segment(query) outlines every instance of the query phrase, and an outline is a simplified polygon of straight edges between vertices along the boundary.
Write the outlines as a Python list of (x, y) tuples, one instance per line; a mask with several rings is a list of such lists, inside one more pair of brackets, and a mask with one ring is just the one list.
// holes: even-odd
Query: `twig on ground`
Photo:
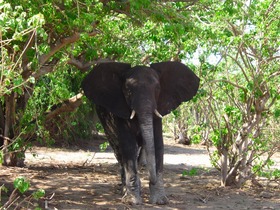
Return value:
[(94, 158), (96, 154), (96, 152), (94, 152), (93, 155), (92, 155), (90, 160), (88, 159), (86, 159), (86, 160), (83, 164), (82, 166), (85, 166), (88, 162), (88, 164), (91, 163)]
[(55, 194), (55, 193), (56, 192), (52, 193), (50, 197), (43, 197), (42, 200), (46, 201), (44, 202), (45, 206), (45, 209), (48, 209), (48, 201), (51, 201), (53, 198)]

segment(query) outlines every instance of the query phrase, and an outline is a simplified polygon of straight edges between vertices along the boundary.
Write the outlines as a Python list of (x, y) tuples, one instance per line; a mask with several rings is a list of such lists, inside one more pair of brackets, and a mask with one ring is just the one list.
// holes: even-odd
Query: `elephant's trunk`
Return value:
[(155, 150), (154, 139), (153, 120), (153, 113), (149, 113), (151, 114), (146, 114), (138, 115), (139, 123), (143, 140), (143, 143), (146, 154), (147, 164), (147, 168), (149, 172), (149, 175), (150, 183), (154, 184), (157, 182), (156, 169)]

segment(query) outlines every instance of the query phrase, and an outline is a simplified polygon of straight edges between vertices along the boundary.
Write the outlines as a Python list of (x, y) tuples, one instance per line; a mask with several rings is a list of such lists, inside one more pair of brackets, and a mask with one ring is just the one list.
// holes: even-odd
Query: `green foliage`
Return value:
[(254, 172), (259, 176), (267, 178), (271, 180), (278, 180), (280, 177), (280, 171), (279, 169), (275, 169), (263, 170), (261, 166), (257, 166), (257, 165), (253, 167)]
[(26, 192), (30, 187), (30, 182), (28, 181), (23, 177), (19, 177), (15, 179), (14, 182), (14, 187), (19, 190), (22, 194)]
[[(23, 91), (23, 87), (27, 87), (27, 83), (22, 77), (20, 69), (20, 61), (22, 54), (25, 49), (21, 49), (22, 46), (29, 36), (26, 35), (41, 27), (44, 23), (44, 17), (40, 14), (34, 14), (34, 16), (28, 16), (24, 10), (22, 6), (18, 6), (14, 7), (10, 4), (5, 1), (0, 1), (0, 10), (1, 14), (0, 21), (0, 32), (1, 52), (0, 56), (1, 60), (0, 83), (0, 98), (2, 98), (4, 94), (10, 94), (12, 90), (22, 96)], [(34, 83), (34, 78), (30, 76), (29, 80)], [(40, 33), (38, 33), (38, 38), (40, 37)], [(9, 45), (11, 49), (7, 48)]]
[(3, 152), (4, 151), (0, 150), (0, 163), (1, 165), (4, 161), (4, 157)]
[(85, 139), (90, 139), (92, 136), (92, 130), (96, 130), (93, 128), (95, 127), (95, 123), (92, 119), (94, 114), (92, 105), (90, 104), (85, 104), (87, 105), (80, 106), (74, 113), (68, 114), (62, 117), (66, 118), (65, 122), (64, 135), (64, 139), (69, 142), (73, 141), (74, 142), (80, 139), (80, 138)]
[(104, 133), (104, 129), (101, 123), (97, 122), (95, 126), (96, 130), (99, 132)]
[(203, 128), (204, 130), (205, 128), (205, 126), (203, 125), (193, 125), (195, 126), (191, 126), (188, 130), (188, 136), (191, 136), (191, 141), (193, 144), (197, 144), (201, 143), (202, 139), (201, 133)]
[(198, 168), (193, 168), (189, 170), (184, 170), (182, 173), (182, 175), (183, 177), (188, 176), (197, 176), (198, 174)]
[[(86, 122), (88, 122), (89, 114), (92, 110), (91, 107), (85, 106), (80, 107), (75, 113), (67, 114), (67, 119), (64, 119), (64, 124), (59, 125), (60, 121), (58, 119), (56, 126), (61, 127), (62, 131), (61, 130), (54, 135), (52, 130), (46, 130), (45, 123), (45, 115), (55, 109), (56, 105), (62, 103), (64, 99), (70, 98), (74, 96), (79, 92), (80, 88), (80, 83), (82, 78), (82, 74), (70, 67), (65, 66), (61, 66), (59, 71), (54, 72), (54, 73), (40, 78), (36, 83), (34, 87), (33, 96), (32, 100), (29, 100), (23, 117), (20, 122), (21, 123), (21, 127), (26, 129), (30, 133), (35, 133), (37, 139), (42, 142), (53, 143), (54, 139), (64, 133), (66, 139), (71, 139), (78, 134), (79, 137), (85, 138), (89, 136), (88, 134), (90, 131), (90, 124)], [(29, 123), (34, 121), (37, 123)]]
[(0, 187), (0, 196), (2, 193), (1, 192), (6, 192), (7, 194), (8, 190), (4, 185), (1, 185)]
[[(30, 188), (30, 183), (26, 178), (22, 177), (17, 177), (14, 181), (14, 188), (15, 188), (11, 194), (7, 202), (2, 205), (3, 204), (1, 202), (0, 205), (5, 209), (9, 209), (14, 207), (14, 209), (19, 208), (30, 209), (30, 206), (33, 206), (34, 208), (39, 210), (38, 203), (35, 201), (37, 201), (45, 196), (45, 190), (41, 189), (34, 191), (31, 195), (27, 196), (26, 197), (27, 192)], [(0, 188), (0, 202), (3, 201), (1, 197), (3, 193), (2, 192), (6, 193), (7, 195), (8, 191), (8, 190), (3, 184)], [(18, 192), (16, 191), (19, 191), (21, 195), (14, 197), (14, 194)]]
[(41, 189), (38, 189), (38, 190), (32, 193), (32, 195), (35, 200), (39, 200), (41, 198), (45, 196), (45, 190)]
[[(276, 136), (280, 129), (273, 126), (279, 115), (279, 61), (279, 28), (280, 19), (279, 14), (280, 7), (279, 2), (269, 0), (248, 2), (240, 1), (226, 1), (222, 4), (217, 1), (211, 1), (211, 5), (203, 4), (209, 10), (197, 12), (198, 4), (193, 6), (189, 16), (194, 17), (196, 26), (196, 33), (199, 38), (197, 55), (199, 63), (195, 68), (202, 81), (197, 96), (193, 99), (193, 103), (189, 104), (190, 110), (196, 110), (189, 113), (183, 105), (171, 115), (174, 120), (167, 120), (168, 123), (173, 122), (180, 128), (185, 127), (190, 138), (196, 142), (201, 141), (216, 148), (210, 155), (212, 163), (216, 168), (227, 173), (236, 170), (233, 174), (242, 174), (245, 178), (239, 181), (237, 175), (231, 179), (242, 186), (241, 182), (252, 176), (248, 175), (262, 171), (271, 164), (271, 153), (275, 152), (275, 147), (279, 141)], [(228, 163), (225, 167), (221, 161), (225, 157)], [(260, 156), (267, 156), (266, 162), (261, 160)], [(251, 171), (244, 175), (243, 170)], [(223, 180), (227, 184), (233, 184)]]
[(108, 143), (107, 141), (99, 145), (99, 148), (101, 152), (105, 152), (109, 145), (109, 141)]
[(274, 112), (274, 116), (277, 120), (280, 116), (280, 109), (275, 109)]

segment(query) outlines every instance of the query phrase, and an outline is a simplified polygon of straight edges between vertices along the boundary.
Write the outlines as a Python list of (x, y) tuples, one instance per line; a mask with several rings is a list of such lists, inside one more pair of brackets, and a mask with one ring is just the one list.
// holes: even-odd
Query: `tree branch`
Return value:
[(54, 59), (48, 63), (43, 65), (38, 71), (33, 73), (32, 76), (36, 79), (40, 78), (41, 76), (53, 71), (54, 68), (57, 63), (58, 63), (59, 59), (57, 58)]
[[(46, 62), (57, 52), (67, 45), (75, 42), (79, 40), (81, 35), (81, 33), (79, 33), (75, 32), (73, 35), (62, 39), (56, 42), (54, 46), (52, 46), (50, 52), (46, 54), (41, 55), (39, 58), (39, 63), (41, 67), (39, 71), (36, 73), (34, 73), (34, 77), (37, 78), (38, 78), (42, 75), (43, 75), (52, 71), (54, 66), (55, 65), (59, 62), (58, 61), (57, 59), (54, 59), (46, 65)], [(92, 23), (93, 30), (87, 34), (90, 36), (94, 36), (101, 32), (100, 31), (96, 29), (96, 28), (99, 23), (99, 21), (96, 21)], [(71, 64), (71, 61), (70, 64), (77, 65), (79, 66), (79, 64), (73, 60)], [(93, 64), (88, 64), (89, 66), (89, 67)], [(83, 68), (86, 68), (84, 65)]]
[(29, 37), (28, 41), (25, 43), (24, 48), (25, 49), (22, 56), (22, 63), (21, 65), (23, 70), (22, 75), (23, 79), (25, 80), (29, 79), (28, 78), (31, 74), (31, 68), (27, 67), (30, 65), (28, 65), (29, 61), (27, 54), (28, 48), (29, 50), (32, 46), (34, 42), (36, 34), (35, 30), (34, 29), (33, 33), (30, 34)]
[(77, 108), (82, 104), (82, 98), (83, 94), (81, 93), (80, 93), (76, 95), (75, 96), (68, 99), (64, 101), (60, 104), (53, 107), (54, 110), (47, 114), (46, 117), (46, 121), (48, 121), (55, 118), (57, 116), (63, 113), (67, 112), (71, 112), (75, 110)]
[(230, 84), (238, 88), (244, 90), (242, 91), (247, 92), (247, 89), (230, 81), (224, 79), (221, 79), (217, 80), (212, 80), (208, 82), (210, 83), (221, 82), (225, 82)]
[(74, 66), (83, 72), (85, 72), (89, 70), (90, 69), (92, 65), (103, 63), (113, 62), (113, 60), (109, 59), (99, 59), (92, 61), (84, 61), (84, 59), (83, 58), (79, 58), (71, 57), (68, 61), (67, 63)]
[(280, 56), (273, 56), (269, 58), (268, 58), (266, 62), (272, 61), (273, 60), (280, 59)]
[(248, 74), (246, 74), (244, 69), (240, 63), (237, 58), (238, 58), (239, 52), (239, 48), (238, 51), (236, 54), (236, 58), (235, 58), (232, 56), (228, 54), (226, 55), (228, 56), (236, 63), (241, 70), (247, 82), (249, 83), (250, 81), (247, 75)]
[(68, 44), (70, 44), (76, 42), (80, 37), (80, 33), (74, 33), (72, 36), (65, 38), (60, 41), (57, 42), (54, 47), (52, 47), (49, 53), (41, 55), (39, 59), (39, 64), (43, 66), (50, 58), (52, 56), (62, 48)]
[(95, 64), (94, 60), (93, 62), (84, 62), (77, 59), (73, 57), (71, 58), (66, 62), (69, 64), (74, 66), (83, 72), (87, 72), (85, 71), (89, 70), (90, 67)]

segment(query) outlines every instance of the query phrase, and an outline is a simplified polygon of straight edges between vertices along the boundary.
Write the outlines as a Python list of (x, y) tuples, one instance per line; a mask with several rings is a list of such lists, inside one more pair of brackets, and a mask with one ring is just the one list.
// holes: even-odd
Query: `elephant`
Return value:
[(90, 101), (94, 103), (100, 121), (103, 126), (109, 142), (114, 151), (115, 156), (121, 167), (121, 177), (123, 189), (123, 194), (122, 201), (126, 203), (138, 205), (142, 203), (141, 192), (141, 184), (137, 170), (139, 153), (140, 149), (144, 150), (147, 163), (146, 167), (148, 171), (149, 177), (150, 203), (160, 205), (169, 203), (164, 187), (163, 174), (163, 160), (164, 148), (162, 130), (162, 117), (178, 107), (182, 102), (190, 100), (195, 96), (198, 90), (200, 80), (190, 68), (180, 62), (172, 61), (154, 63), (149, 66), (137, 66), (133, 67), (129, 64), (125, 63), (115, 62), (101, 63), (96, 65), (92, 70), (83, 80), (81, 85), (85, 95)]

